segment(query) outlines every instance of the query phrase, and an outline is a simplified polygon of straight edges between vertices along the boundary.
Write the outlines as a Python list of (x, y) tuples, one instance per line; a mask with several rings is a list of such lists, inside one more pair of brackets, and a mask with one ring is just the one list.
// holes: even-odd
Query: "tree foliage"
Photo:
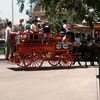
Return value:
[[(61, 25), (62, 19), (66, 18), (70, 24), (75, 23), (81, 22), (85, 19), (87, 21), (88, 25), (90, 25), (92, 29), (93, 27), (93, 23), (91, 22), (96, 21), (98, 21), (100, 18), (100, 8), (99, 3), (100, 5), (100, 0), (95, 0), (97, 1), (93, 0), (29, 0), (30, 7), (32, 7), (32, 3), (37, 2), (41, 2), (46, 11), (46, 15), (48, 19), (49, 18), (53, 27), (55, 27), (56, 26), (58, 30), (59, 28), (60, 23)], [(20, 5), (20, 12), (21, 10), (21, 13), (24, 8), (24, 2), (27, 0), (17, 0), (18, 2), (19, 7)]]

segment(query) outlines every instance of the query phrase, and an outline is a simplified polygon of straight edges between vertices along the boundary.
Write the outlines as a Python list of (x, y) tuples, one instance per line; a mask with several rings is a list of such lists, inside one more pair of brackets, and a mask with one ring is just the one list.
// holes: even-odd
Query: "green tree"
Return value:
[[(52, 28), (58, 31), (59, 29), (60, 24), (61, 26), (62, 19), (66, 18), (67, 20), (68, 18), (68, 22), (69, 24), (81, 22), (85, 19), (87, 21), (88, 25), (90, 25), (92, 29), (93, 27), (93, 23), (91, 22), (96, 21), (98, 21), (100, 17), (100, 8), (99, 3), (100, 5), (100, 0), (95, 0), (97, 1), (93, 0), (29, 0), (30, 8), (32, 8), (32, 4), (36, 2), (41, 2), (46, 11), (46, 15), (48, 19), (49, 17), (52, 26), (55, 28)], [(24, 4), (25, 0), (17, 0), (18, 2), (19, 7), (20, 5), (20, 11), (22, 12), (24, 8)]]

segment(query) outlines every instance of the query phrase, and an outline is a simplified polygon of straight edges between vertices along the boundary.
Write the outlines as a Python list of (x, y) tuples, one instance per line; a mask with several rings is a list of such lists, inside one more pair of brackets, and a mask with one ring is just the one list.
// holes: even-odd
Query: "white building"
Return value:
[(46, 19), (45, 13), (45, 9), (43, 7), (41, 3), (36, 3), (33, 9), (33, 12), (30, 13), (34, 16), (35, 19), (44, 20)]

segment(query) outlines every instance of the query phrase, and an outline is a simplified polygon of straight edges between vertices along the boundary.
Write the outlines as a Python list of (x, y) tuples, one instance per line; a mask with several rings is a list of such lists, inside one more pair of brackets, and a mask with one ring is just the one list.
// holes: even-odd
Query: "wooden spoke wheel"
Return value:
[(36, 70), (40, 68), (42, 66), (43, 62), (43, 57), (41, 53), (36, 50), (29, 50), (24, 54), (23, 58), (24, 66), (25, 67), (30, 70)]
[(24, 67), (23, 58), (23, 56), (21, 56), (21, 62), (16, 64), (19, 66), (20, 67)]
[(70, 68), (72, 64), (73, 60), (72, 55), (70, 54), (64, 53), (66, 54), (62, 54), (60, 58), (60, 62), (59, 63), (62, 68)]
[(57, 66), (59, 63), (59, 55), (55, 54), (53, 54), (49, 60), (48, 58), (48, 63), (53, 66)]

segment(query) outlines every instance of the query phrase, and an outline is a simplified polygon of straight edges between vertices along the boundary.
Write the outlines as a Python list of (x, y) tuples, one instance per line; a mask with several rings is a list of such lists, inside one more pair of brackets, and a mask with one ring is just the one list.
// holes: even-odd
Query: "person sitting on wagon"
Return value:
[[(32, 23), (31, 27), (31, 31), (34, 33), (38, 33), (39, 32), (37, 24), (38, 21), (37, 20), (33, 20)], [(38, 35), (34, 35), (34, 39), (38, 39)]]
[(21, 35), (24, 31), (24, 27), (23, 23), (24, 19), (22, 17), (19, 21), (18, 28), (18, 33), (21, 33)]
[(33, 39), (33, 35), (32, 34), (33, 32), (31, 30), (30, 25), (27, 25), (27, 29), (28, 30), (24, 31), (24, 35), (25, 33), (27, 34), (23, 36), (25, 37), (23, 38), (29, 39)]
[(44, 38), (48, 38), (48, 34), (47, 33), (50, 33), (50, 25), (48, 19), (46, 22), (45, 20), (45, 25), (43, 29), (43, 33), (45, 33), (47, 34), (44, 34)]
[(81, 37), (80, 33), (77, 33), (75, 39), (80, 45), (81, 43), (81, 38), (80, 35)]
[[(29, 18), (27, 21), (26, 19), (26, 23), (24, 27), (24, 33), (23, 38), (26, 39), (30, 39), (30, 34), (32, 34), (33, 33), (30, 28), (31, 26)], [(25, 33), (26, 33), (26, 34), (25, 35)]]
[(74, 41), (74, 33), (67, 28), (67, 20), (63, 20), (63, 23), (61, 28), (61, 32), (60, 33), (64, 34), (68, 35), (67, 34), (71, 35), (71, 41)]
[(26, 23), (24, 27), (24, 31), (26, 31), (30, 26), (31, 28), (30, 20), (28, 20), (30, 19), (26, 20)]

